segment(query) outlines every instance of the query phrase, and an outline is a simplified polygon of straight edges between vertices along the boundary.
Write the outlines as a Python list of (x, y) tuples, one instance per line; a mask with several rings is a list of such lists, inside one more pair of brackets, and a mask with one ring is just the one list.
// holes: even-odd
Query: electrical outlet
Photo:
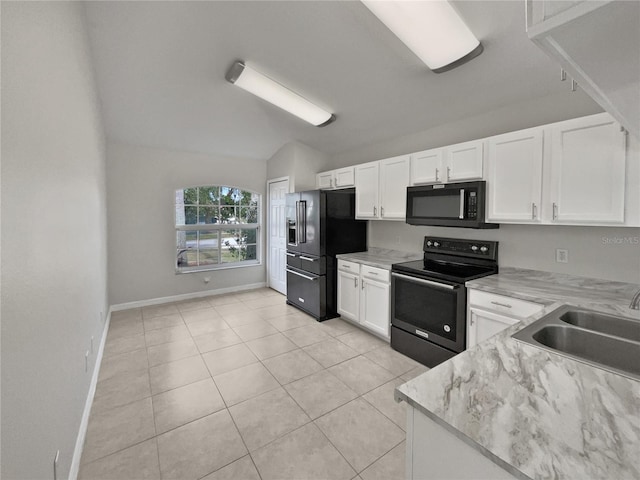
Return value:
[(556, 262), (559, 263), (568, 263), (569, 261), (569, 254), (568, 249), (556, 249)]

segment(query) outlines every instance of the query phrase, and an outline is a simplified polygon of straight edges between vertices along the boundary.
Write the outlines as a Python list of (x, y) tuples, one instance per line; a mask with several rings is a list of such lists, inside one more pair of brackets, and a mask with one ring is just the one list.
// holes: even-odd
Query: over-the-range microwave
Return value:
[(415, 225), (459, 227), (480, 229), (489, 228), (498, 228), (499, 224), (485, 223), (485, 202), (486, 182), (482, 181), (442, 184), (408, 187), (407, 192), (406, 223)]

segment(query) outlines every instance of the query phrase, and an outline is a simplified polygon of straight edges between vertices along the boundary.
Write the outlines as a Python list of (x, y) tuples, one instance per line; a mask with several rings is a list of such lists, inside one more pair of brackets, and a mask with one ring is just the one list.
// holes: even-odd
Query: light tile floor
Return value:
[(405, 405), (394, 402), (394, 388), (428, 369), (391, 349), (385, 342), (338, 318), (321, 323), (285, 303), (285, 297), (268, 288), (243, 292), (113, 313), (91, 414), (80, 469), (80, 479), (238, 479), (327, 479), (391, 480), (404, 478), (405, 432)]

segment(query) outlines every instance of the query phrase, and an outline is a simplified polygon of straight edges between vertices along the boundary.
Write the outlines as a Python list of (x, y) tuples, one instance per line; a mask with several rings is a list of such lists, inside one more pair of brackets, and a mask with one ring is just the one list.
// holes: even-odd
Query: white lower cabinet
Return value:
[(467, 322), (467, 348), (471, 348), (512, 325), (542, 310), (544, 306), (539, 304), (501, 295), (470, 289), (468, 293)]
[(407, 412), (406, 473), (405, 478), (412, 480), (434, 479), (443, 480), (513, 480), (517, 478), (498, 465), (450, 431), (441, 426), (414, 407), (408, 405)]
[(341, 316), (358, 323), (368, 330), (384, 338), (389, 338), (390, 318), (390, 280), (389, 271), (371, 266), (343, 260), (338, 260), (338, 312)]

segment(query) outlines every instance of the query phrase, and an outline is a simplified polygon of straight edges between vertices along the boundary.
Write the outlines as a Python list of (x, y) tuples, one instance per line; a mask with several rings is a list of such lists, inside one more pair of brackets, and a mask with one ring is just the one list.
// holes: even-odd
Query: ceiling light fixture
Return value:
[(240, 61), (236, 61), (226, 74), (226, 80), (235, 85), (300, 118), (318, 127), (323, 127), (335, 121), (336, 116), (318, 107), (293, 91), (257, 71)]
[(482, 54), (483, 46), (475, 37), (450, 3), (445, 0), (415, 1), (388, 1), (362, 0), (363, 4), (404, 43), (435, 73), (441, 73), (452, 69)]

